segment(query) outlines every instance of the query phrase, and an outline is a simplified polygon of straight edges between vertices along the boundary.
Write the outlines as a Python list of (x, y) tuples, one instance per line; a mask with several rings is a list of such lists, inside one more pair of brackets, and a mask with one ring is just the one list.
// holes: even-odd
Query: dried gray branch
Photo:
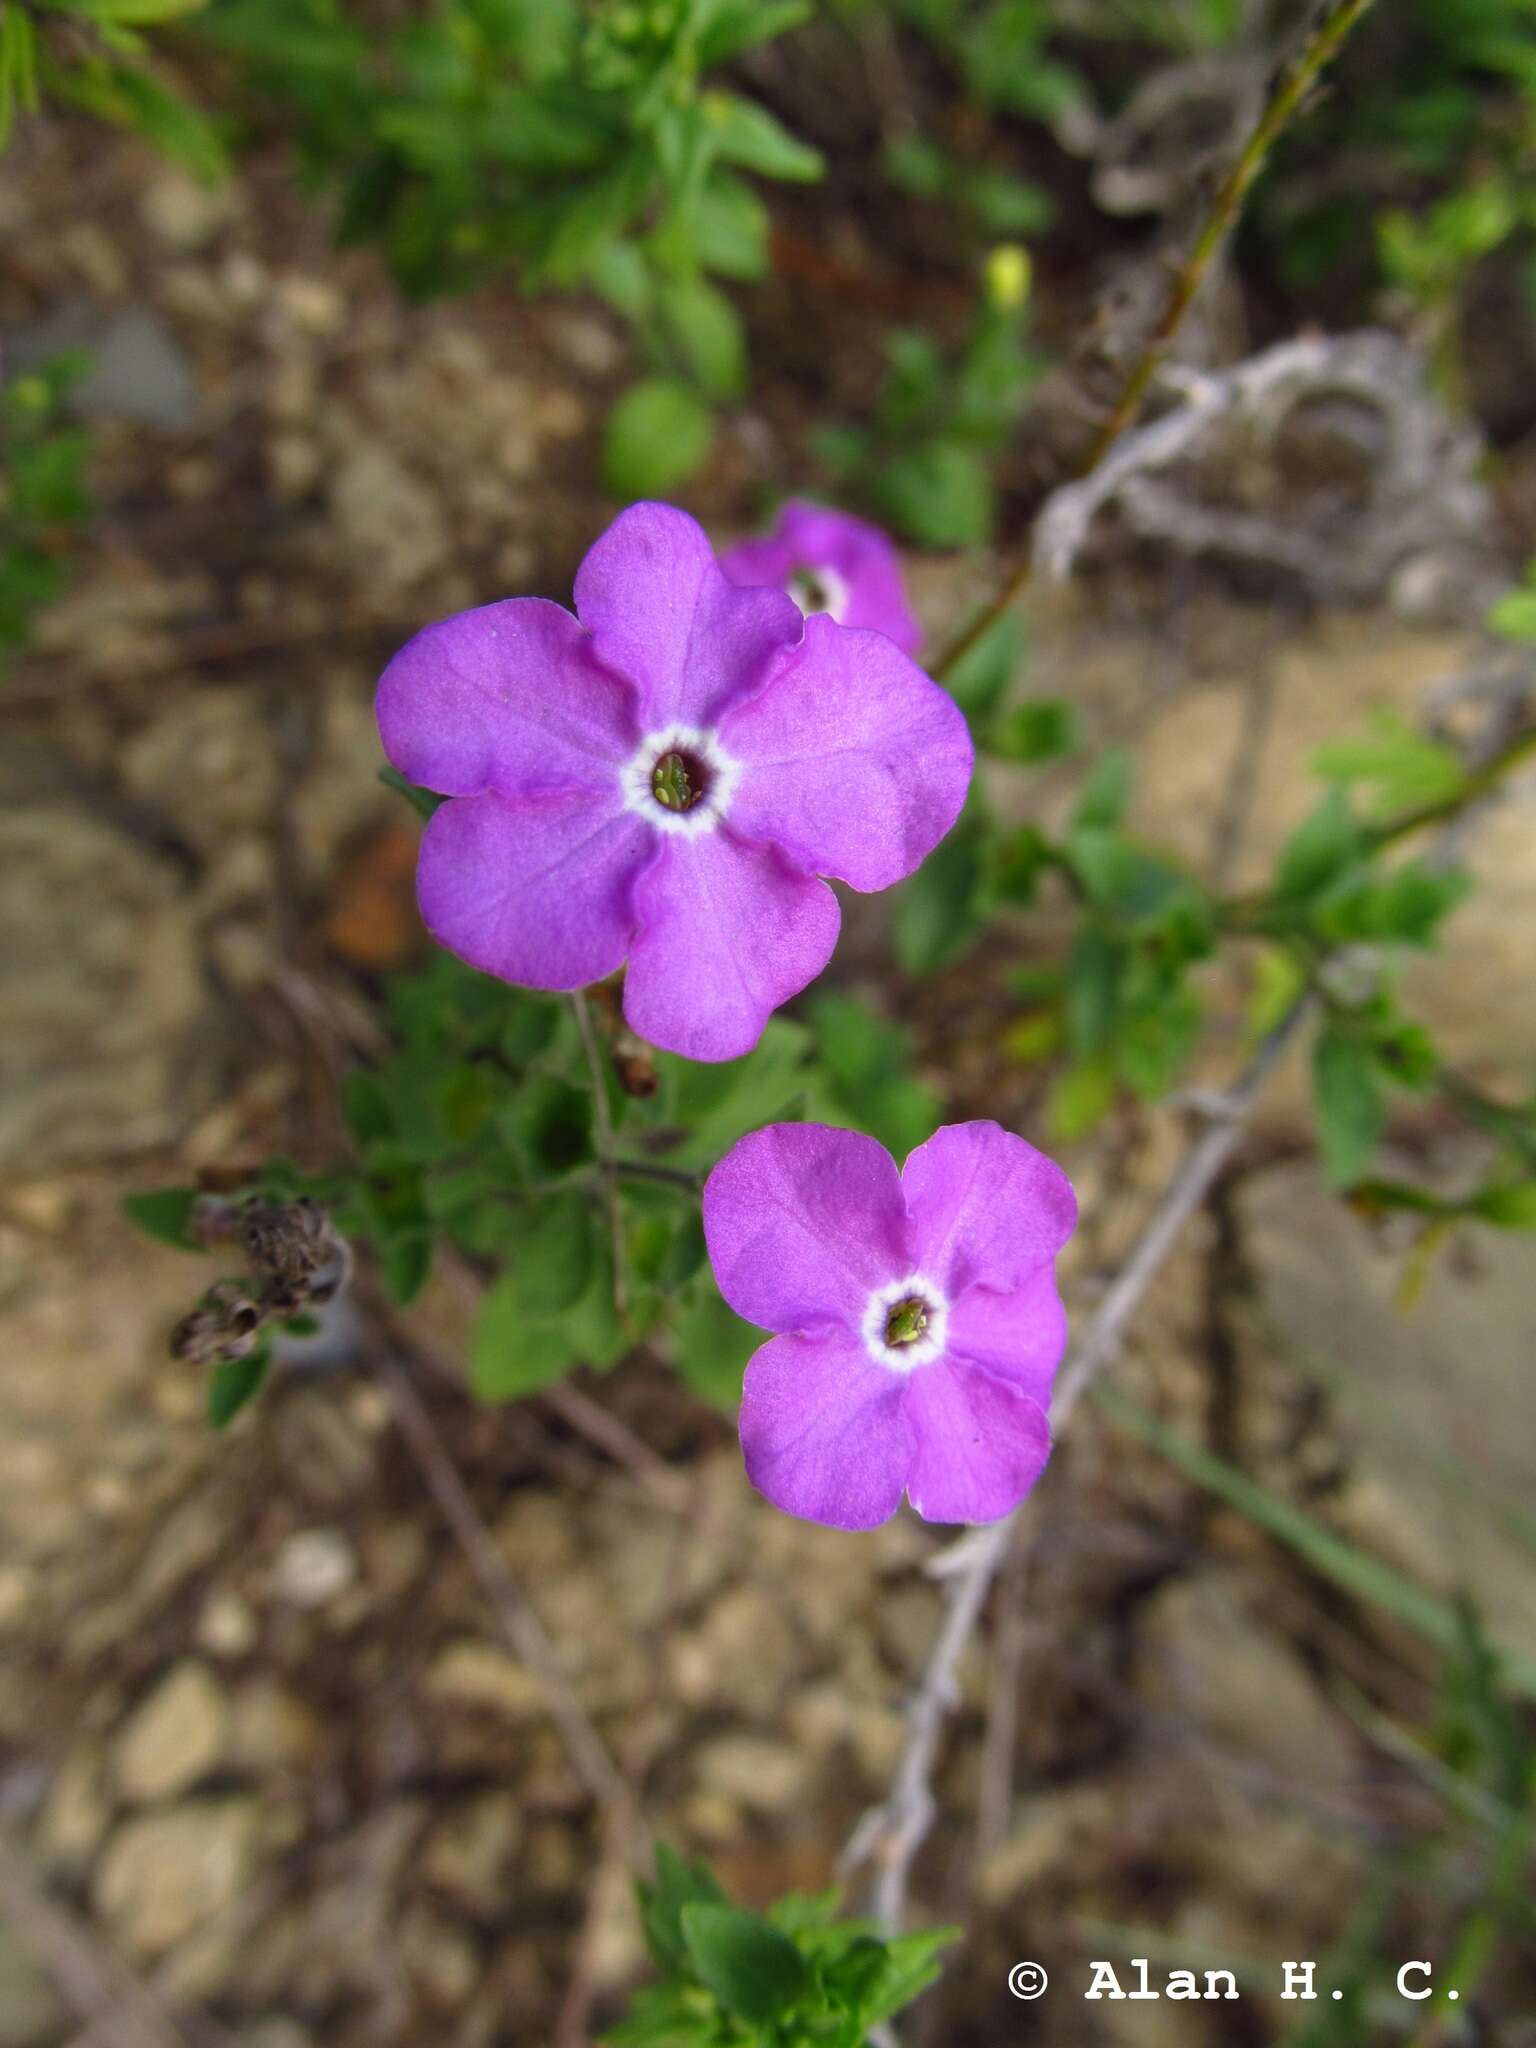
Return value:
[(1317, 598), (1358, 603), (1390, 595), (1403, 609), (1441, 609), (1453, 595), (1458, 612), (1478, 616), (1502, 585), (1488, 495), (1476, 472), (1482, 449), (1475, 433), (1447, 418), (1427, 388), (1421, 361), (1390, 333), (1367, 330), (1339, 337), (1302, 336), (1219, 372), (1163, 371), (1162, 384), (1175, 401), (1155, 422), (1125, 436), (1089, 476), (1053, 494), (1037, 523), (1032, 559), (1037, 572), (1060, 581), (1073, 573), (1099, 515), (1112, 507), (1127, 530), (1186, 552), (1279, 569)]

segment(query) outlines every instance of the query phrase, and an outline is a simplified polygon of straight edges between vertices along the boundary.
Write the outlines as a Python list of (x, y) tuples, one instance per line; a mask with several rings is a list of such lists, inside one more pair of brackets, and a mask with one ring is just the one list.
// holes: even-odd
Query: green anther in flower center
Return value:
[(885, 1332), (885, 1343), (892, 1347), (916, 1342), (927, 1330), (929, 1315), (929, 1304), (916, 1296), (901, 1300), (891, 1308), (886, 1321)]
[(831, 609), (832, 593), (824, 579), (813, 569), (801, 568), (790, 579), (789, 590), (801, 612), (807, 616), (827, 612)]
[(666, 809), (681, 812), (688, 810), (703, 793), (695, 784), (689, 773), (689, 764), (683, 754), (674, 751), (666, 754), (656, 763), (651, 775), (651, 788), (654, 799)]

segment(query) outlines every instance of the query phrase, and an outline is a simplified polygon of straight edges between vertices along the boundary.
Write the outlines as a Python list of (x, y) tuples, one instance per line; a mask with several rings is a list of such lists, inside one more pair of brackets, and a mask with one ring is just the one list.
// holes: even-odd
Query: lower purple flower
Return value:
[(908, 654), (917, 652), (922, 632), (906, 598), (899, 554), (889, 538), (878, 528), (854, 516), (804, 500), (789, 500), (782, 508), (771, 533), (740, 543), (721, 554), (721, 568), (732, 581), (743, 586), (775, 586), (786, 591), (807, 615), (826, 613), (839, 624), (883, 632)]
[(992, 1121), (945, 1126), (909, 1156), (902, 1171), (874, 1139), (819, 1124), (775, 1124), (744, 1137), (712, 1171), (703, 1194), (704, 1234), (720, 1291), (739, 1316), (778, 1333), (754, 1354), (746, 1373), (739, 1428), (749, 1478), (769, 1500), (788, 1513), (849, 1531), (877, 1526), (895, 1513), (904, 1492), (919, 1515), (940, 1523), (983, 1523), (1006, 1516), (1032, 1488), (1049, 1458), (1049, 1391), (1067, 1339), (1052, 1263), (1076, 1225), (1076, 1199), (1066, 1175), (1048, 1157)]
[(973, 748), (955, 702), (882, 635), (803, 616), (783, 591), (730, 584), (696, 521), (672, 507), (640, 503), (620, 516), (587, 554), (575, 579), (576, 616), (541, 598), (507, 599), (426, 627), (392, 659), (377, 688), (377, 718), (387, 758), (408, 779), (448, 798), (426, 826), (418, 870), (418, 901), (433, 937), (471, 964), (512, 983), (547, 990), (573, 990), (628, 965), (624, 1009), (632, 1029), (654, 1044), (697, 1060), (727, 1060), (750, 1051), (772, 1011), (808, 984), (828, 963), (840, 916), (826, 876), (862, 891), (882, 890), (913, 872), (956, 820), (970, 780)]

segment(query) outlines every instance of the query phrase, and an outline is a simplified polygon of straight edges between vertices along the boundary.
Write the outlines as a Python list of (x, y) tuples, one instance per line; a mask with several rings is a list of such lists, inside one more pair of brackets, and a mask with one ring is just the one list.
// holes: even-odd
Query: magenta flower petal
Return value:
[(531, 795), (553, 790), (608, 788), (639, 740), (633, 692), (622, 680), (600, 667), (577, 620), (560, 606), (541, 599), (521, 598), (488, 605), (425, 627), (392, 658), (379, 683), (375, 710), (385, 753), (403, 776), (434, 791), (456, 797), (494, 788), (508, 795)]
[(857, 1331), (870, 1294), (907, 1271), (906, 1220), (899, 1175), (888, 1152), (872, 1138), (825, 1125), (777, 1123), (746, 1135), (712, 1170), (703, 1194), (703, 1221), (710, 1260), (724, 1299), (746, 1320), (776, 1331), (804, 1331), (839, 1322), (849, 1334)]
[(798, 641), (804, 626), (799, 610), (784, 593), (766, 589), (741, 590), (724, 578), (703, 529), (687, 514), (663, 504), (640, 502), (619, 516), (588, 552), (575, 577), (576, 609), (600, 659), (636, 686), (642, 723), (647, 732), (676, 725), (710, 727), (730, 700), (752, 689), (775, 652)]
[(899, 554), (887, 536), (876, 527), (848, 514), (801, 499), (784, 504), (771, 534), (740, 543), (720, 556), (722, 570), (734, 582), (744, 585), (774, 585), (789, 592), (807, 613), (824, 610), (841, 625), (883, 632), (909, 655), (919, 647), (922, 631), (906, 599)]
[(1056, 1164), (1024, 1140), (989, 1120), (945, 1126), (907, 1158), (902, 1179), (913, 1230), (914, 1264), (932, 1278), (952, 1302), (970, 1285), (976, 1284), (1011, 1293), (1056, 1255), (1076, 1226), (1076, 1200), (1069, 1180)]
[(1053, 1380), (1067, 1341), (1067, 1318), (1052, 1268), (1043, 1266), (1015, 1292), (1001, 1293), (979, 1286), (966, 1290), (949, 1309), (946, 1348), (950, 1356), (962, 1358), (1017, 1386), (1048, 1412)]
[(436, 940), (477, 968), (519, 985), (548, 990), (570, 990), (600, 979), (618, 969), (636, 924), (631, 900), (637, 879), (655, 853), (655, 842), (641, 821), (625, 810), (597, 808), (588, 792), (515, 799), (489, 793), (452, 799), (440, 807), (425, 828), (418, 869), (418, 897), (424, 921)]
[(628, 1022), (641, 1037), (693, 1059), (716, 1062), (744, 1055), (757, 1043), (769, 1014), (822, 972), (835, 946), (840, 920), (836, 899), (826, 884), (788, 865), (773, 849), (739, 839), (725, 828), (690, 836), (669, 834), (659, 838), (659, 854), (638, 881), (633, 899), (638, 925), (630, 956), (623, 1003)]
[(808, 619), (803, 644), (780, 656), (764, 689), (727, 712), (720, 727), (723, 748), (742, 768), (731, 816), (741, 831), (776, 842), (802, 865), (865, 891), (884, 889), (913, 872), (954, 823), (964, 803), (974, 763), (968, 724), (952, 699), (882, 634), (842, 629), (823, 617)]
[(903, 1406), (903, 1382), (872, 1362), (856, 1338), (839, 1333), (816, 1336), (778, 1336), (757, 1351), (746, 1370), (740, 1424), (745, 1465), (750, 1482), (782, 1511), (845, 1530), (869, 1529), (887, 1520), (898, 1508), (912, 1455), (912, 1439)]
[(948, 1523), (992, 1522), (1011, 1512), (1030, 1491), (1046, 1465), (1051, 1447), (1049, 1424), (1042, 1406), (1014, 1385), (960, 1359), (946, 1359), (910, 1375), (904, 1412), (915, 1444), (905, 1486), (913, 1508), (927, 1520)]

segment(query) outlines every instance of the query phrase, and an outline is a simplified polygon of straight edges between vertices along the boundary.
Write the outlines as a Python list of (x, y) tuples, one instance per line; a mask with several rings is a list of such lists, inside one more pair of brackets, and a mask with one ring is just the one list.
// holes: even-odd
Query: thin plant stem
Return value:
[[(1278, 74), (1263, 110), (1237, 158), (1218, 189), (1200, 233), (1176, 275), (1159, 318), (1079, 470), (1079, 477), (1091, 475), (1137, 416), (1151, 384), (1168, 353), (1219, 250), (1237, 222), (1245, 197), (1280, 135), (1300, 109), (1313, 85), (1373, 0), (1329, 0), (1295, 57)], [(1032, 555), (1027, 549), (992, 599), (940, 653), (930, 669), (941, 682), (1024, 593), (1032, 572)]]
[(608, 1208), (612, 1249), (614, 1310), (622, 1324), (627, 1314), (627, 1290), (623, 1230), (623, 1214), (606, 1068), (585, 992), (577, 989), (570, 997), (592, 1083), (595, 1131)]

